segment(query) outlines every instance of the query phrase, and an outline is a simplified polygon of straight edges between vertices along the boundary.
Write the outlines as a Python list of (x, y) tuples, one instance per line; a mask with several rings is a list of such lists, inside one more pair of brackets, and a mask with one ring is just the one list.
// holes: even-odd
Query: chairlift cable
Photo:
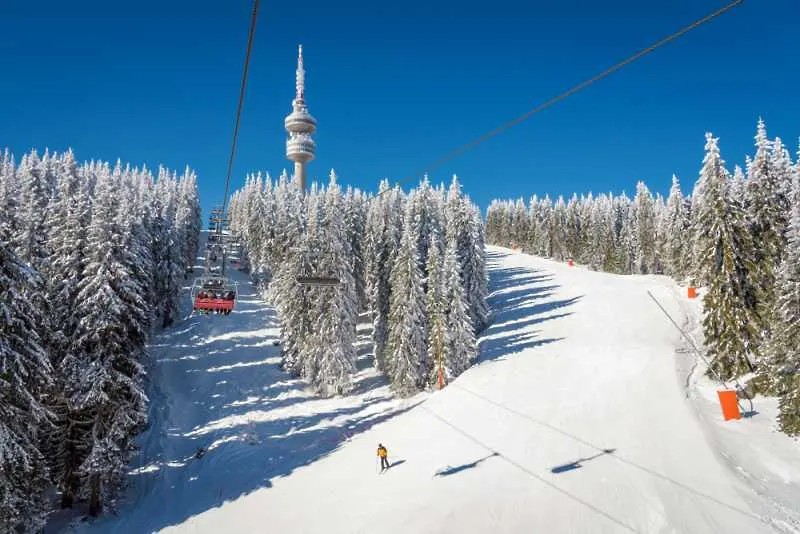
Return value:
[[(249, 63), (253, 44), (258, 11), (260, 0), (254, 0), (245, 59), (238, 103), (233, 134), (232, 144), (227, 169), (225, 191), (223, 199), (222, 216), (225, 217), (227, 206), (234, 160), (237, 143), (240, 120), (244, 99), (249, 67)], [(217, 233), (221, 233), (221, 224), (217, 228)]]
[[(703, 25), (742, 4), (745, 0), (734, 0), (734, 1), (686, 26), (623, 60), (602, 72), (572, 87), (532, 109), (473, 140), (451, 151), (429, 164), (427, 168), (404, 180), (404, 182), (412, 180), (432, 170), (440, 167), (445, 163), (460, 156), (473, 149), (478, 145), (498, 135), (508, 129), (527, 120), (534, 115), (544, 110), (628, 65), (696, 28)], [(377, 194), (382, 196), (389, 189)]]
[[(207, 266), (210, 270), (209, 259), (216, 257), (216, 250), (221, 251), (221, 266), (219, 276), (212, 272), (211, 279), (207, 276), (196, 279), (191, 290), (191, 296), (193, 304), (193, 312), (198, 311), (208, 313), (214, 310), (218, 312), (228, 314), (234, 309), (238, 296), (237, 283), (225, 277), (226, 259), (226, 249), (227, 245), (223, 237), (223, 227), (229, 217), (226, 213), (228, 205), (228, 198), (242, 110), (251, 55), (260, 0), (254, 0), (239, 97), (236, 114), (231, 150), (227, 168), (225, 190), (222, 207), (213, 209), (210, 222), (215, 225), (214, 232), (209, 235), (209, 241), (216, 236), (213, 245), (206, 244), (207, 252)], [(203, 294), (206, 289), (211, 290), (214, 296), (210, 297)], [(218, 296), (216, 291), (221, 292)]]

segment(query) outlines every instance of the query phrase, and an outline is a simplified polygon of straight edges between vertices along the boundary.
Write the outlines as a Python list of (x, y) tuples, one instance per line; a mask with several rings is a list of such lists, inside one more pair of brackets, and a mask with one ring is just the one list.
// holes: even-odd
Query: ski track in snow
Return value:
[[(730, 533), (799, 532), (797, 518), (800, 489), (796, 443), (770, 431), (758, 417), (722, 423), (712, 384), (700, 378), (679, 334), (645, 293), (648, 289), (680, 324), (696, 323), (697, 304), (683, 300), (674, 282), (659, 276), (614, 276), (489, 246), (493, 323), (482, 335), (479, 362), (444, 390), (397, 400), (370, 364), (368, 343), (361, 343), (357, 395), (333, 399), (318, 399), (280, 370), (275, 313), (262, 302), (243, 274), (234, 272), (241, 284), (239, 308), (229, 316), (192, 317), (154, 339), (151, 428), (139, 438), (142, 449), (130, 471), (131, 488), (119, 514), (79, 525), (79, 533), (191, 532), (196, 533), (518, 533), (541, 532)], [(387, 446), (393, 467), (380, 477), (375, 449), (379, 441)], [(752, 445), (763, 448), (763, 455), (753, 459)], [(194, 456), (199, 446), (207, 450), (199, 460)]]

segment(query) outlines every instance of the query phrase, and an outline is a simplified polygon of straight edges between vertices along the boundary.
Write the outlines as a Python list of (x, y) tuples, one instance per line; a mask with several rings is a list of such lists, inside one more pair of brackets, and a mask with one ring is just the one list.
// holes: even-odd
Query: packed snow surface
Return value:
[[(762, 414), (723, 423), (712, 385), (700, 376), (680, 334), (647, 294), (648, 289), (680, 325), (697, 323), (698, 309), (671, 280), (663, 277), (607, 275), (493, 247), (489, 250), (492, 324), (481, 337), (480, 362), (443, 390), (398, 400), (371, 366), (366, 326), (362, 326), (357, 395), (322, 400), (305, 391), (302, 383), (280, 371), (276, 318), (242, 273), (234, 273), (242, 285), (238, 308), (229, 316), (192, 317), (163, 334), (153, 346), (152, 428), (140, 439), (143, 449), (131, 471), (131, 492), (117, 515), (81, 525), (81, 531), (127, 533), (398, 533), (726, 533), (800, 532), (800, 450), (797, 443), (775, 432)], [(378, 474), (377, 443), (387, 446), (392, 469)]]

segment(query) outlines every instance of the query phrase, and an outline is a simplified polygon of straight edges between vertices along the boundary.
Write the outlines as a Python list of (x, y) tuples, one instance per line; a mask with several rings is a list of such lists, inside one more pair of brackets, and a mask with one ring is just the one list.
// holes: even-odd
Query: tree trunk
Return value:
[(63, 509), (72, 508), (74, 500), (73, 494), (66, 489), (62, 494), (60, 507)]
[(61, 508), (72, 508), (74, 501), (74, 497), (78, 491), (80, 482), (78, 477), (75, 472), (79, 464), (78, 453), (75, 446), (75, 439), (77, 438), (74, 425), (70, 425), (70, 429), (67, 435), (67, 456), (63, 480), (64, 484), (61, 502)]
[(89, 513), (91, 517), (96, 517), (100, 514), (101, 508), (100, 494), (101, 486), (100, 474), (92, 474), (90, 477), (90, 494)]
[(172, 317), (171, 306), (167, 304), (165, 310), (162, 323), (162, 328), (166, 328), (172, 325), (174, 321)]

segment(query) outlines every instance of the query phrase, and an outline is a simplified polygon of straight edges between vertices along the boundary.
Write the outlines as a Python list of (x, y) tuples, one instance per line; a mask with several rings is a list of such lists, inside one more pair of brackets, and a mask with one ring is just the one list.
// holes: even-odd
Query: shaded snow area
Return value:
[[(774, 406), (756, 402), (757, 415), (736, 422), (722, 422), (713, 384), (700, 377), (679, 333), (646, 293), (649, 289), (680, 325), (696, 325), (699, 304), (687, 301), (675, 283), (663, 277), (608, 275), (489, 247), (493, 323), (481, 337), (480, 362), (443, 390), (397, 400), (371, 366), (368, 341), (360, 349), (359, 393), (345, 398), (318, 400), (280, 370), (275, 317), (239, 272), (242, 299), (231, 316), (192, 317), (164, 334), (153, 345), (155, 364), (150, 430), (139, 439), (143, 448), (132, 469), (130, 494), (119, 515), (81, 525), (80, 532), (127, 533), (387, 533), (727, 533), (800, 532), (796, 519), (800, 504), (797, 443), (773, 431)], [(376, 447), (380, 441), (387, 447), (392, 468), (379, 475)], [(207, 450), (199, 459), (194, 456), (200, 446)]]
[[(76, 532), (137, 534), (158, 531), (174, 525), (190, 526), (192, 517), (261, 489), (271, 488), (276, 479), (291, 475), (296, 469), (328, 455), (349, 438), (410, 408), (416, 399), (395, 399), (389, 391), (388, 382), (374, 370), (371, 362), (368, 325), (360, 325), (357, 394), (345, 398), (319, 399), (306, 390), (304, 383), (280, 370), (280, 347), (273, 344), (279, 338), (275, 311), (264, 302), (246, 275), (233, 269), (227, 274), (240, 283), (237, 307), (230, 315), (194, 315), (156, 337), (149, 349), (154, 362), (151, 377), (150, 429), (137, 440), (142, 449), (134, 459), (129, 478), (131, 488), (117, 515), (81, 524)], [(191, 308), (188, 286), (184, 296), (187, 316)], [(227, 532), (236, 525), (217, 531)], [(198, 264), (195, 276), (203, 270)]]

